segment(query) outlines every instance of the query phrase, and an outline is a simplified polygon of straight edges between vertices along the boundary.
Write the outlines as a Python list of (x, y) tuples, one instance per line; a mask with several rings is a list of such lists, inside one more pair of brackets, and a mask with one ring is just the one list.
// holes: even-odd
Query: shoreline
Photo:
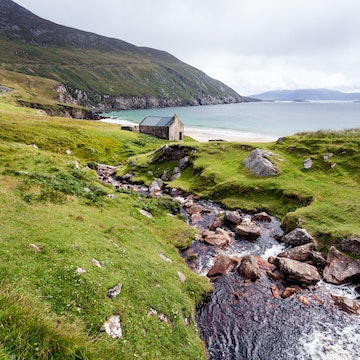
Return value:
[[(197, 141), (201, 142), (216, 141), (239, 142), (272, 142), (277, 140), (279, 136), (241, 131), (226, 129), (204, 128), (198, 128), (185, 125), (184, 135), (192, 138)], [(137, 126), (138, 124), (127, 120), (106, 118), (99, 121), (103, 122), (125, 126)]]

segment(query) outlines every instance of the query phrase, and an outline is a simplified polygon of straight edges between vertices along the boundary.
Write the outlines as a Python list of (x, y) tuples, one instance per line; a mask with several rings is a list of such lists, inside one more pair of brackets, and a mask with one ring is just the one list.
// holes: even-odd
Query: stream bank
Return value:
[[(283, 237), (280, 221), (264, 213), (245, 214), (239, 210), (235, 212), (229, 212), (220, 205), (177, 190), (159, 187), (151, 196), (169, 195), (181, 203), (181, 213), (190, 225), (197, 228), (199, 234), (190, 247), (180, 252), (191, 269), (202, 276), (208, 276), (214, 287), (214, 291), (206, 302), (199, 307), (197, 314), (199, 332), (207, 347), (210, 359), (330, 359), (340, 358), (347, 360), (355, 359), (360, 352), (360, 316), (355, 315), (358, 311), (357, 293), (354, 285), (347, 284), (339, 286), (330, 285), (321, 280), (313, 284), (303, 284), (284, 278), (275, 265), (268, 262), (268, 258), (274, 258), (291, 247), (278, 241)], [(126, 178), (118, 179), (115, 174), (115, 168), (99, 164), (98, 171), (99, 179), (119, 189), (131, 190), (148, 196), (151, 190), (147, 186), (130, 184)], [(243, 270), (244, 257), (254, 264), (253, 270)], [(248, 234), (239, 231), (237, 221), (241, 224), (245, 223), (249, 230)]]

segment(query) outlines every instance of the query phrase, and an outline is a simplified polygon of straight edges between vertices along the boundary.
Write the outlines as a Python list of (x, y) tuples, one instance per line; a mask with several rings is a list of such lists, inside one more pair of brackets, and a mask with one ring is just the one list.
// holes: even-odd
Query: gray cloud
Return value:
[(18, 3), (38, 15), (61, 24), (121, 39), (139, 46), (147, 46), (167, 51), (188, 63), (227, 83), (242, 94), (249, 94), (271, 89), (306, 87), (325, 87), (342, 90), (360, 90), (360, 72), (359, 68), (360, 56), (360, 23), (358, 19), (360, 12), (360, 2), (356, 0), (224, 0), (220, 1), (216, 0), (104, 0), (100, 1), (84, 0), (17, 0)]

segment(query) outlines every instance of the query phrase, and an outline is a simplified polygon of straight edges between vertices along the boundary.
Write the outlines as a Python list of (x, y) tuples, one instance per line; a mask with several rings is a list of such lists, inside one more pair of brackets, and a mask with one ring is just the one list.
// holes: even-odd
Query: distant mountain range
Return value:
[(0, 69), (57, 80), (62, 84), (62, 99), (72, 101), (83, 106), (94, 107), (101, 110), (157, 107), (230, 103), (250, 101), (219, 81), (211, 78), (201, 71), (183, 62), (166, 52), (144, 47), (138, 47), (121, 40), (106, 37), (55, 24), (39, 17), (10, 0), (0, 0)]
[(339, 91), (335, 91), (326, 89), (300, 89), (296, 90), (280, 90), (270, 91), (249, 96), (253, 98), (265, 101), (305, 101), (309, 100), (338, 101), (351, 101), (360, 100), (360, 93), (344, 93)]

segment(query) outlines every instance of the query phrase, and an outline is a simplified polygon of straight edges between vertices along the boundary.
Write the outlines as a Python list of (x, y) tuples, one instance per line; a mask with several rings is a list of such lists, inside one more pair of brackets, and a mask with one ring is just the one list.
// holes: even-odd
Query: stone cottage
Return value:
[(139, 125), (139, 132), (145, 134), (151, 135), (160, 138), (175, 141), (184, 141), (184, 125), (179, 119), (176, 114), (172, 117), (163, 117), (149, 116), (145, 117)]

